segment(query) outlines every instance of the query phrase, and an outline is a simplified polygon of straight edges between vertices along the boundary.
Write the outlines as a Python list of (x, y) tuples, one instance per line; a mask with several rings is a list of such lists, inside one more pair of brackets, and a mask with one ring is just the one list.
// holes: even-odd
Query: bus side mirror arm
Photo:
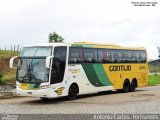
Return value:
[(12, 66), (14, 65), (14, 60), (20, 57), (18, 56), (14, 56), (16, 57), (12, 57), (10, 60), (9, 67), (13, 69), (15, 69), (17, 68)]
[(50, 65), (51, 61), (51, 59), (55, 56), (50, 56), (46, 57), (46, 68), (51, 69)]

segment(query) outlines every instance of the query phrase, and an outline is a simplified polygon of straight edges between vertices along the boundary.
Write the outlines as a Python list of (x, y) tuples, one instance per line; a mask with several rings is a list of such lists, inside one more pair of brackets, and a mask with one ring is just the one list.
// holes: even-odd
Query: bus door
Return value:
[(58, 46), (60, 47), (55, 47), (54, 50), (54, 58), (52, 63), (51, 78), (51, 84), (59, 83), (63, 81), (65, 69), (66, 61), (67, 47), (65, 46)]

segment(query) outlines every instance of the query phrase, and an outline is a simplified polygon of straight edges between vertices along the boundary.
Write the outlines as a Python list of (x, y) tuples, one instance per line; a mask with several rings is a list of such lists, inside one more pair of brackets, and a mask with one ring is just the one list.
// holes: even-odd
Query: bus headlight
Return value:
[(40, 89), (45, 89), (49, 88), (49, 85), (44, 85), (40, 86)]

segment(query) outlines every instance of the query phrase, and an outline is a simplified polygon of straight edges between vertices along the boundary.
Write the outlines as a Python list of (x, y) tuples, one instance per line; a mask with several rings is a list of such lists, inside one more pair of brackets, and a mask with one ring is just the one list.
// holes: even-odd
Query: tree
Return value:
[(51, 33), (50, 33), (48, 37), (50, 43), (53, 42), (63, 42), (64, 38), (63, 40), (63, 37), (60, 36), (55, 32)]

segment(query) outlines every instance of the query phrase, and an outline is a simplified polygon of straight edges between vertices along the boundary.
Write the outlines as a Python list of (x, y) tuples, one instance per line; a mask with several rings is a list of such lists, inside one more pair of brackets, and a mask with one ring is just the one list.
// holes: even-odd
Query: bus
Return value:
[[(10, 68), (16, 68), (17, 71), (16, 76), (16, 93), (20, 96), (32, 96), (39, 97), (42, 99), (46, 99), (58, 97), (66, 96), (70, 99), (76, 99), (77, 95), (93, 93), (98, 93), (98, 92), (115, 90), (120, 91), (126, 93), (135, 91), (136, 88), (146, 86), (148, 82), (148, 70), (147, 53), (145, 48), (139, 47), (125, 47), (113, 44), (100, 44), (85, 42), (76, 42), (74, 43), (50, 43), (31, 45), (23, 47), (21, 54), (10, 59)], [(18, 59), (18, 63), (16, 67), (15, 65), (16, 59)]]

